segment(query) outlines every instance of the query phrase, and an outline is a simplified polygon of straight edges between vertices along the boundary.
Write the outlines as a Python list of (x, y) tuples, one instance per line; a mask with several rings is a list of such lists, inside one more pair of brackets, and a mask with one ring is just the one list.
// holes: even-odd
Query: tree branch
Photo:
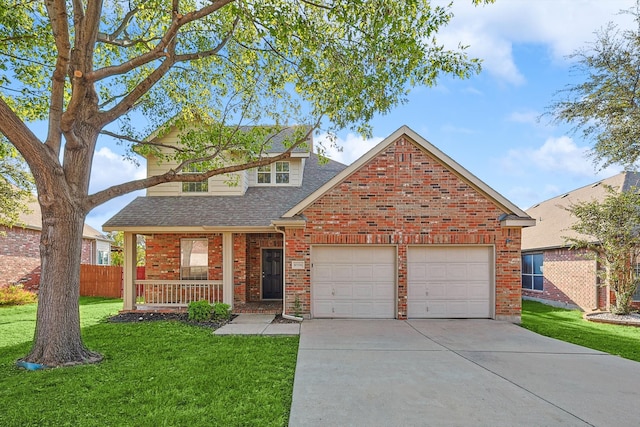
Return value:
[(50, 169), (59, 169), (60, 165), (56, 153), (40, 142), (37, 137), (12, 110), (4, 100), (0, 96), (0, 132), (6, 136), (9, 141), (13, 144), (23, 157), (30, 167), (34, 176), (41, 175), (40, 171), (44, 168)]
[[(126, 28), (130, 22), (139, 10), (138, 6), (127, 12), (121, 23), (115, 31), (110, 34), (102, 33), (98, 33), (97, 41), (107, 43), (116, 44), (117, 38)], [(130, 40), (126, 39), (122, 42), (130, 42)]]
[(70, 61), (71, 59), (71, 44), (69, 36), (68, 19), (65, 0), (52, 0), (46, 2), (46, 6), (50, 21), (54, 39), (58, 53), (55, 66), (52, 77), (52, 86), (50, 98), (48, 133), (45, 143), (47, 147), (53, 151), (56, 155), (60, 155), (62, 133), (59, 127), (63, 113), (64, 103), (64, 89)]
[(124, 63), (96, 70), (85, 77), (90, 81), (95, 82), (116, 75), (124, 74), (136, 68), (154, 61), (166, 55), (165, 51), (169, 45), (176, 37), (181, 27), (187, 24), (210, 14), (233, 2), (235, 0), (219, 0), (199, 10), (191, 12), (185, 15), (175, 14), (173, 21), (165, 34), (160, 40), (153, 50), (132, 59)]
[[(240, 164), (220, 168), (201, 173), (180, 174), (175, 168), (164, 174), (150, 177), (113, 186), (89, 196), (84, 201), (83, 207), (88, 211), (101, 204), (116, 197), (135, 191), (140, 190), (164, 183), (173, 182), (200, 182), (213, 176), (231, 173), (266, 165), (289, 158), (290, 158), (293, 150), (307, 140), (312, 133), (319, 125), (319, 120), (304, 136), (293, 143), (285, 152), (273, 157), (263, 157), (257, 160)], [(205, 160), (205, 158), (191, 159), (189, 162), (192, 163)], [(185, 166), (184, 162), (181, 166)]]

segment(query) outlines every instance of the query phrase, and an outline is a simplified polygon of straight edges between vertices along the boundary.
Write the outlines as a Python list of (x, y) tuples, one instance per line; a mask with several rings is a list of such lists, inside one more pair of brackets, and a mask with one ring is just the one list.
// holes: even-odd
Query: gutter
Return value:
[(304, 318), (286, 314), (285, 310), (286, 304), (286, 235), (285, 231), (280, 229), (277, 225), (274, 225), (276, 232), (281, 233), (283, 237), (283, 252), (282, 267), (283, 271), (282, 290), (283, 296), (282, 317), (286, 319), (302, 322)]

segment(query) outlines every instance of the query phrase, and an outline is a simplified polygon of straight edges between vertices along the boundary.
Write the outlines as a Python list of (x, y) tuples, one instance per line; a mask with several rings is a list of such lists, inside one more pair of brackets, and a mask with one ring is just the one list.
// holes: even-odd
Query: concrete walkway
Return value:
[(240, 314), (229, 323), (214, 331), (214, 335), (298, 335), (300, 332), (300, 323), (271, 323), (275, 319), (275, 315), (263, 314)]
[(588, 426), (637, 425), (640, 418), (640, 363), (541, 336), (513, 324), (488, 320), (310, 320), (302, 324), (290, 419), (290, 426), (537, 426)]

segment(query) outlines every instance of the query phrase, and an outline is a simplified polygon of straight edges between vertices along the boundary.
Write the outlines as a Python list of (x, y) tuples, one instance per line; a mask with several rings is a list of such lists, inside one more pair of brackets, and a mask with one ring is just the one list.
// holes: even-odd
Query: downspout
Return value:
[(274, 225), (276, 231), (282, 234), (283, 238), (283, 260), (282, 265), (283, 273), (282, 288), (283, 286), (282, 293), (283, 297), (282, 308), (282, 317), (286, 319), (301, 322), (304, 318), (286, 314), (285, 310), (286, 304), (286, 235), (285, 231), (280, 229), (278, 226)]

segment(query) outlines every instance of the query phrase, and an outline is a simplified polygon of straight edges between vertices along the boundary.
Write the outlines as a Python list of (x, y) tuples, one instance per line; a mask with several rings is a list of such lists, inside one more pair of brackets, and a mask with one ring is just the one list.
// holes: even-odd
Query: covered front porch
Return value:
[[(190, 302), (204, 299), (211, 303), (222, 302), (230, 305), (234, 313), (254, 313), (275, 314), (283, 312), (284, 248), (282, 234), (271, 229), (265, 230), (227, 231), (198, 232), (157, 230), (125, 231), (123, 252), (124, 262), (124, 311), (165, 311), (185, 310)], [(145, 268), (145, 277), (138, 277), (136, 264), (137, 238), (139, 234), (144, 234), (146, 243)]]

